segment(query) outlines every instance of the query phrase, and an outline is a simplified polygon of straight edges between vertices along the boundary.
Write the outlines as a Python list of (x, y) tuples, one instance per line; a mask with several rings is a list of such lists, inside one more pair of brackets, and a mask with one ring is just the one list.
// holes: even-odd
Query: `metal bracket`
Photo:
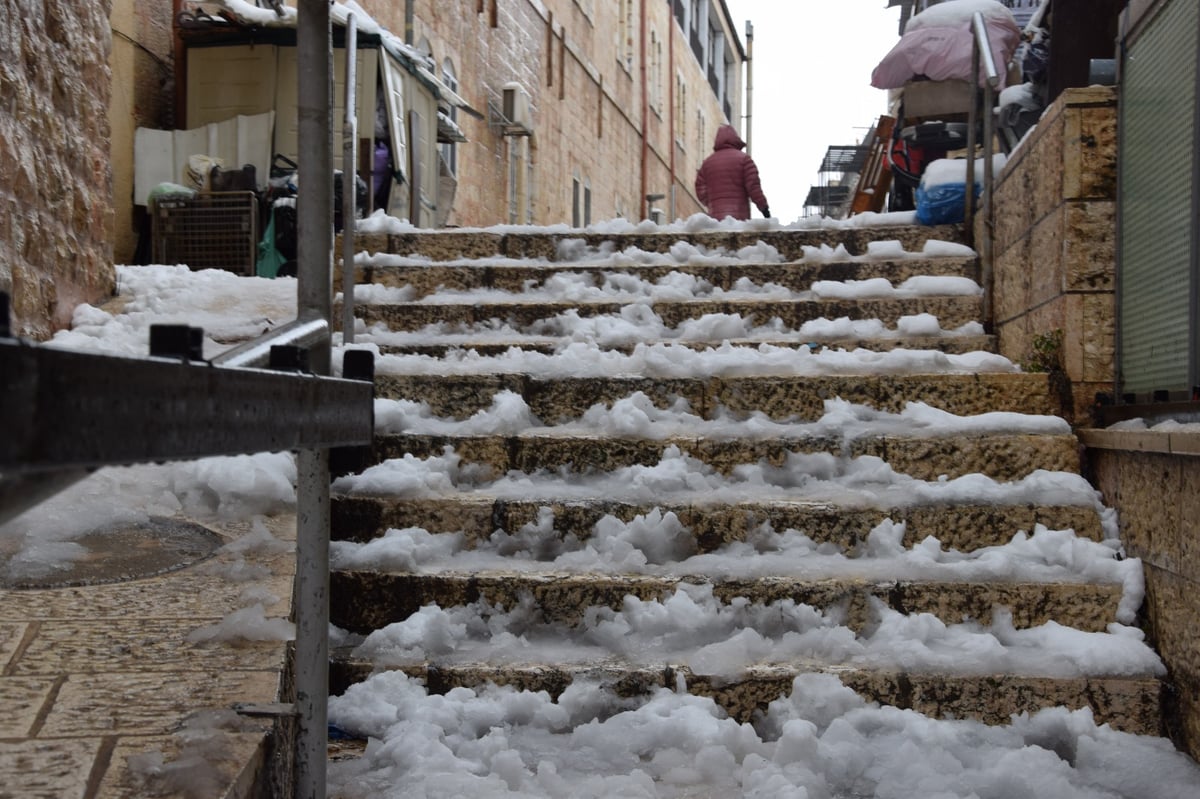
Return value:
[(532, 131), (508, 119), (503, 112), (493, 101), (489, 100), (487, 105), (488, 109), (488, 127), (493, 134), (505, 137), (513, 137), (532, 136)]

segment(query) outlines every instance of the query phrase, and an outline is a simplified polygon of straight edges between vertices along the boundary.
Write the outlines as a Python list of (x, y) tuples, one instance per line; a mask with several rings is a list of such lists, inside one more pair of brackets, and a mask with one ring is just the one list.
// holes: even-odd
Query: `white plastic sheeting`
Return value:
[(255, 166), (260, 184), (265, 182), (269, 173), (275, 112), (269, 112), (251, 116), (239, 115), (219, 123), (211, 123), (194, 129), (169, 131), (138, 127), (135, 136), (135, 171), (134, 202), (138, 205), (146, 205), (152, 190), (161, 183), (183, 183), (189, 157), (195, 155), (205, 155), (221, 159), (226, 169), (236, 169), (250, 163)]

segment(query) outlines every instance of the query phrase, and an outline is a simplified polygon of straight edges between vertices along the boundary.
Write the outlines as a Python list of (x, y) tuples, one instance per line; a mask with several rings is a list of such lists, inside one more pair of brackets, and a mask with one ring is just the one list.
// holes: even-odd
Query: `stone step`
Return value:
[(1051, 389), (1049, 375), (1039, 373), (919, 374), (890, 375), (870, 374), (707, 377), (645, 377), (630, 375), (543, 377), (525, 374), (482, 373), (474, 374), (393, 374), (385, 362), (375, 376), (376, 397), (426, 402), (434, 415), (462, 419), (490, 406), (495, 395), (505, 390), (519, 393), (542, 424), (557, 424), (577, 418), (596, 403), (610, 404), (641, 390), (659, 407), (670, 407), (680, 398), (689, 403), (692, 414), (711, 419), (719, 408), (736, 415), (759, 411), (774, 419), (817, 420), (825, 413), (825, 400), (835, 398), (898, 414), (910, 402), (920, 402), (962, 416), (1001, 411), (1043, 415), (1060, 415), (1061, 403)]
[(971, 718), (990, 725), (1010, 724), (1012, 715), (1061, 706), (1072, 709), (1091, 708), (1095, 721), (1134, 735), (1160, 735), (1162, 682), (1154, 676), (1096, 676), (1064, 678), (1008, 673), (969, 675), (865, 668), (842, 664), (802, 663), (752, 667), (735, 679), (714, 679), (677, 665), (631, 666), (584, 664), (547, 664), (436, 663), (386, 667), (352, 656), (350, 648), (334, 649), (330, 670), (331, 694), (339, 694), (382, 668), (397, 668), (424, 681), (430, 693), (443, 694), (457, 687), (476, 688), (489, 682), (528, 691), (545, 691), (556, 699), (571, 682), (581, 678), (613, 689), (618, 696), (637, 697), (660, 688), (676, 690), (682, 682), (690, 694), (709, 697), (740, 723), (750, 723), (771, 702), (790, 695), (796, 676), (815, 673), (830, 674), (868, 700), (940, 718)]
[[(980, 296), (917, 296), (904, 297), (845, 299), (702, 299), (686, 301), (656, 301), (644, 303), (667, 327), (677, 327), (683, 322), (717, 314), (737, 315), (755, 324), (767, 324), (777, 319), (787, 328), (798, 329), (806, 323), (824, 319), (879, 320), (891, 328), (903, 317), (926, 313), (935, 316), (943, 329), (954, 329), (981, 318)], [(415, 331), (433, 325), (444, 324), (470, 326), (487, 324), (496, 319), (521, 328), (571, 312), (583, 317), (618, 314), (631, 302), (616, 300), (560, 301), (524, 300), (518, 295), (506, 301), (473, 301), (466, 297), (460, 302), (437, 302), (355, 303), (354, 314), (367, 325), (383, 324), (393, 331)]]
[[(1078, 441), (1062, 429), (1025, 424), (961, 435), (935, 416), (924, 437), (909, 428), (795, 428), (769, 435), (649, 414), (663, 425), (625, 437), (599, 433), (621, 414), (584, 424), (584, 412), (643, 392), (658, 409), (724, 423), (759, 413), (779, 422), (817, 422), (834, 399), (897, 415), (916, 402), (963, 417), (998, 411), (1058, 417), (1064, 405), (1049, 375), (1018, 373), (995, 353), (995, 337), (953, 331), (981, 318), (982, 298), (907, 292), (836, 300), (813, 284), (886, 278), (894, 287), (915, 276), (980, 278), (979, 259), (962, 248), (926, 244), (965, 241), (962, 226), (637, 233), (453, 231), (357, 236), (356, 282), (366, 284), (354, 313), (370, 328), (361, 341), (378, 348), (376, 396), (425, 403), (419, 410), (388, 409), (373, 446), (357, 467), (398, 459), (333, 487), (331, 621), (354, 637), (416, 616), (387, 642), (422, 638), (418, 649), (373, 660), (348, 648), (334, 650), (330, 676), (334, 694), (380, 670), (397, 669), (424, 680), (432, 692), (497, 683), (558, 695), (575, 680), (595, 680), (633, 698), (664, 687), (710, 697), (741, 723), (789, 693), (800, 674), (830, 674), (869, 699), (939, 717), (974, 718), (994, 725), (1048, 707), (1090, 708), (1098, 721), (1138, 734), (1158, 734), (1163, 686), (1149, 665), (1123, 668), (1094, 654), (1120, 651), (1104, 636), (1114, 620), (1129, 621), (1126, 564), (1111, 563), (1111, 532), (1080, 472)], [(746, 641), (758, 632), (779, 653), (795, 630), (769, 614), (794, 602), (821, 621), (810, 632), (833, 637), (792, 656), (747, 657), (747, 669), (697, 654), (696, 613), (717, 613), (712, 606), (670, 606), (685, 652), (646, 643), (659, 629), (627, 638), (594, 624), (629, 607), (619, 622), (659, 618), (634, 600), (666, 602), (681, 595), (707, 597), (738, 617)], [(936, 621), (970, 631), (990, 625), (1005, 651), (1000, 667), (983, 656), (964, 666), (957, 646), (941, 661), (885, 641)], [(881, 458), (900, 479), (872, 470), (860, 495), (840, 473), (813, 489), (799, 459), (792, 452), (859, 466)], [(508, 425), (502, 435), (450, 423), (490, 409), (502, 391), (520, 394), (536, 426)], [(622, 313), (642, 335), (601, 345), (556, 336), (577, 313), (597, 330)], [(648, 299), (564, 301), (563, 283), (596, 284), (614, 272)], [(729, 342), (683, 340), (689, 321), (723, 313), (747, 320)], [(732, 295), (670, 301), (652, 287), (672, 272), (686, 274)], [(695, 482), (676, 490), (669, 467), (627, 491), (623, 469), (674, 464), (683, 451)], [(799, 333), (809, 321), (881, 320), (886, 335), (857, 324), (823, 338)], [(941, 335), (901, 336), (899, 319), (920, 314), (936, 316)], [(1067, 662), (1104, 665), (1062, 669), (1049, 653), (1061, 642), (1090, 653)], [(845, 639), (864, 649), (877, 632), (882, 659), (857, 658), (833, 647)], [(717, 625), (710, 639), (726, 653), (743, 641)], [(466, 618), (466, 633), (417, 631), (423, 623), (457, 625)], [(1041, 506), (1047, 487), (1037, 469), (1053, 472), (1056, 506)], [(514, 412), (515, 398), (502, 397), (494, 410), (498, 424)], [(747, 293), (740, 279), (793, 292)], [(972, 475), (943, 493), (941, 479)], [(1101, 633), (1087, 643), (1066, 636)], [(1052, 623), (1076, 630), (1057, 636)]]
[[(810, 290), (817, 281), (860, 281), (875, 278), (887, 278), (894, 286), (917, 276), (948, 276), (965, 277), (978, 282), (981, 269), (976, 256), (915, 257), (860, 260), (820, 260), (783, 263), (762, 263), (736, 261), (731, 263), (534, 263), (504, 263), (484, 261), (440, 263), (371, 263), (356, 265), (355, 283), (412, 288), (419, 299), (441, 290), (457, 291), (490, 290), (516, 293), (543, 286), (553, 276), (566, 274), (589, 275), (598, 283), (607, 275), (615, 273), (631, 275), (651, 285), (673, 273), (688, 274), (724, 290), (733, 290), (740, 279), (748, 279), (757, 285), (775, 284), (797, 292)], [(341, 270), (337, 270), (335, 289), (341, 290)]]
[[(610, 246), (618, 251), (635, 248), (649, 252), (665, 253), (682, 240), (711, 251), (721, 249), (732, 253), (762, 243), (775, 248), (786, 262), (803, 260), (806, 247), (844, 247), (851, 256), (866, 255), (872, 242), (895, 241), (908, 253), (921, 253), (928, 241), (960, 243), (966, 242), (966, 232), (962, 225), (933, 226), (899, 225), (884, 227), (856, 226), (761, 230), (714, 230), (682, 233), (676, 232), (621, 233), (584, 231), (552, 232), (501, 232), (482, 230), (446, 230), (397, 233), (356, 233), (354, 247), (357, 252), (386, 253), (445, 261), (466, 259), (523, 258), (546, 260), (557, 260), (562, 242), (578, 242), (590, 247)], [(339, 254), (344, 250), (338, 235), (334, 251)]]
[(467, 463), (487, 465), (498, 475), (514, 470), (530, 473), (542, 470), (585, 472), (604, 471), (635, 465), (650, 466), (659, 463), (670, 446), (727, 474), (740, 465), (764, 462), (774, 466), (784, 465), (789, 454), (820, 452), (849, 457), (873, 456), (882, 459), (897, 472), (923, 481), (979, 473), (998, 481), (1016, 481), (1036, 470), (1079, 472), (1078, 442), (1073, 435), (1036, 435), (1024, 434), (960, 435), (939, 437), (886, 435), (866, 436), (845, 443), (841, 437), (789, 437), (724, 438), (685, 436), (669, 436), (662, 439), (622, 438), (609, 435), (557, 433), (550, 427), (544, 431), (513, 435), (464, 436), (424, 434), (376, 434), (372, 452), (374, 463), (407, 455), (423, 458), (439, 455), (448, 446)]
[[(495, 334), (490, 337), (481, 332), (476, 334), (419, 334), (378, 337), (360, 334), (355, 340), (359, 343), (375, 341), (383, 354), (407, 354), (443, 357), (455, 350), (472, 351), (485, 356), (501, 355), (512, 349), (548, 354), (560, 351), (568, 339), (547, 336), (511, 334)], [(827, 349), (865, 349), (882, 352), (896, 349), (937, 351), (949, 354), (980, 352), (996, 353), (998, 349), (996, 336), (983, 335), (898, 336), (887, 338), (829, 338), (818, 335), (804, 336), (782, 334), (778, 337), (746, 338), (733, 338), (725, 340), (733, 347), (757, 347), (761, 345), (797, 349), (806, 345), (814, 350)], [(601, 350), (631, 353), (637, 346), (675, 345), (703, 351), (723, 342), (673, 339), (647, 340), (613, 342), (597, 341), (595, 346)]]
[(620, 609), (628, 595), (645, 601), (665, 599), (683, 583), (712, 584), (714, 596), (724, 603), (742, 597), (757, 605), (788, 599), (824, 611), (845, 613), (844, 625), (859, 632), (873, 617), (872, 599), (903, 614), (928, 613), (950, 624), (970, 619), (987, 625), (997, 607), (1010, 608), (1014, 626), (1024, 628), (1053, 622), (1085, 631), (1099, 632), (1116, 619), (1124, 588), (1117, 583), (963, 581), (959, 580), (872, 580), (841, 577), (806, 579), (783, 576), (719, 579), (708, 576), (668, 576), (523, 570), (425, 570), (418, 573), (332, 569), (331, 574), (331, 623), (362, 634), (405, 619), (429, 603), (448, 608), (483, 600), (496, 607), (511, 608), (530, 596), (544, 623), (577, 624), (590, 606)]
[(834, 545), (842, 552), (853, 552), (866, 542), (870, 531), (888, 519), (905, 525), (902, 546), (909, 548), (928, 537), (937, 538), (945, 548), (964, 552), (1007, 543), (1019, 531), (1033, 531), (1038, 524), (1052, 530), (1073, 529), (1077, 536), (1100, 542), (1104, 536), (1098, 512), (1091, 506), (1011, 504), (939, 504), (883, 508), (844, 507), (831, 504), (786, 499), (721, 503), (709, 500), (636, 502), (601, 498), (562, 500), (511, 499), (465, 489), (459, 496), (430, 498), (373, 496), (334, 494), (331, 503), (332, 531), (335, 539), (365, 542), (381, 535), (388, 529), (422, 528), (431, 533), (462, 533), (468, 547), (489, 539), (496, 530), (515, 536), (524, 526), (537, 524), (545, 510), (550, 509), (553, 531), (560, 539), (572, 536), (582, 541), (592, 537), (594, 525), (607, 516), (626, 522), (655, 511), (674, 514), (695, 539), (698, 553), (709, 553), (732, 542), (744, 541), (765, 523), (776, 531), (798, 530), (818, 544)]

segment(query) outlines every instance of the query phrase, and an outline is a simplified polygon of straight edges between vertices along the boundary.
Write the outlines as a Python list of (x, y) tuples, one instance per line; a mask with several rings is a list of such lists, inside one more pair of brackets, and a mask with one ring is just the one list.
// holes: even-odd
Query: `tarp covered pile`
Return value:
[(949, 0), (927, 9), (910, 20), (901, 39), (872, 72), (871, 86), (883, 89), (901, 88), (914, 78), (923, 77), (931, 80), (972, 79), (972, 44), (971, 21), (975, 12), (982, 13), (996, 65), (1000, 72), (1001, 88), (1005, 87), (1006, 67), (1020, 43), (1021, 32), (1010, 10), (996, 0)]

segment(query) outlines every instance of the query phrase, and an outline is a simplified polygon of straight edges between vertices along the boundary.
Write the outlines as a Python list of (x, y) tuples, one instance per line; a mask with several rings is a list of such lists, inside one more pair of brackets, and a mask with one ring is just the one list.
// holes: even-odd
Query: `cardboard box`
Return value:
[(937, 120), (946, 121), (966, 121), (972, 99), (972, 88), (968, 81), (960, 80), (945, 80), (943, 81), (911, 81), (906, 83), (903, 89), (904, 115), (906, 123)]

